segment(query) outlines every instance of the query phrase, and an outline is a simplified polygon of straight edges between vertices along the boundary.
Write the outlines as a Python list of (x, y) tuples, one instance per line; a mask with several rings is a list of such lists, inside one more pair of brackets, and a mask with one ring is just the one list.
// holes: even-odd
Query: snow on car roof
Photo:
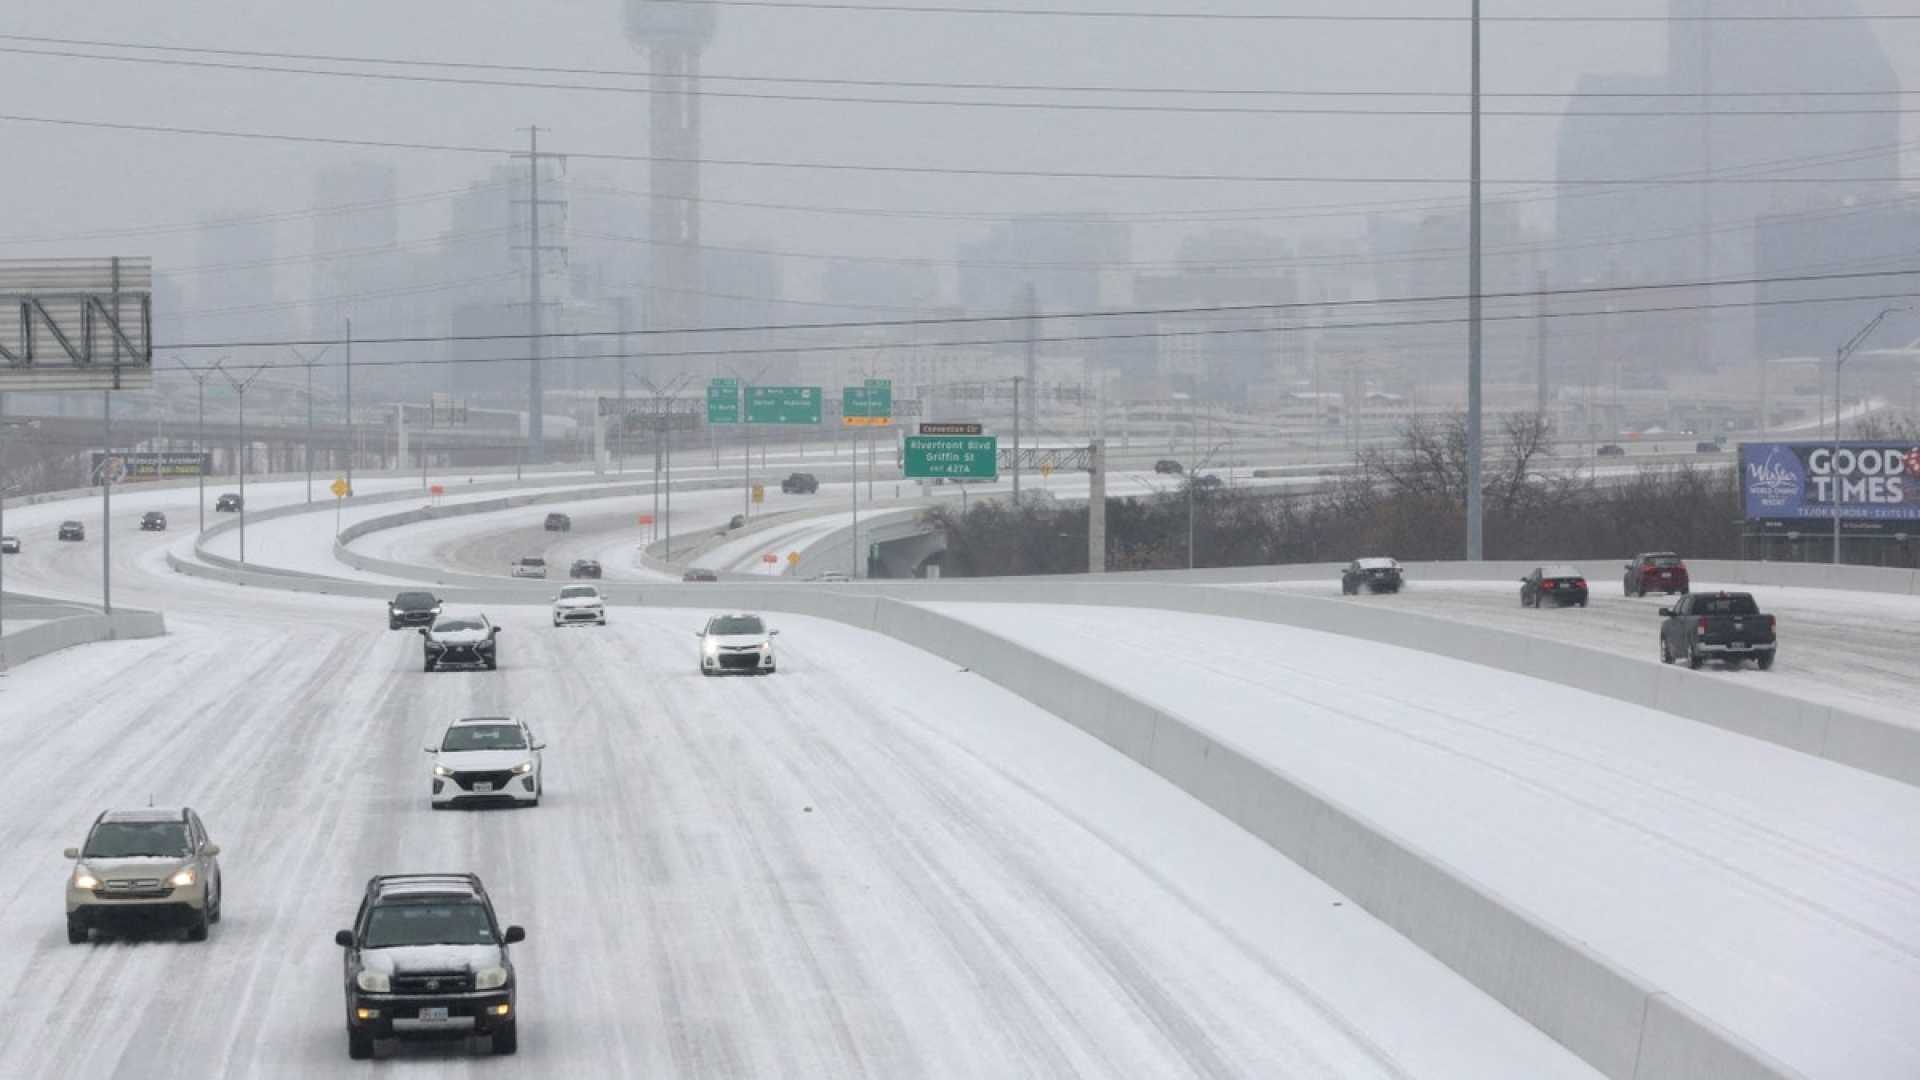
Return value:
[(104, 815), (102, 820), (118, 823), (176, 822), (183, 819), (183, 808), (144, 808), (132, 810), (110, 811)]
[(1357, 560), (1359, 566), (1364, 569), (1396, 568), (1398, 564), (1393, 558), (1362, 558)]
[(468, 725), (487, 725), (512, 724), (517, 723), (512, 718), (501, 716), (485, 716), (481, 717), (468, 717), (456, 719), (451, 726)]

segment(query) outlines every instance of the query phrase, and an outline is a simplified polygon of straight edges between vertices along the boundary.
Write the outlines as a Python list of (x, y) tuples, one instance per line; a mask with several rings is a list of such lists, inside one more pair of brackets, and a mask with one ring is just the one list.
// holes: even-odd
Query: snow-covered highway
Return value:
[[(0, 1042), (0, 1059), (14, 1075), (141, 1075), (190, 1048), (196, 1075), (348, 1075), (335, 930), (345, 925), (370, 873), (472, 868), (485, 878), (504, 919), (523, 924), (520, 1065), (525, 1075), (854, 1076), (1586, 1076), (1591, 1069), (1292, 863), (1105, 746), (955, 666), (872, 633), (799, 617), (779, 619), (783, 673), (768, 680), (702, 680), (690, 635), (706, 612), (615, 608), (609, 628), (552, 630), (539, 606), (490, 610), (506, 628), (500, 672), (423, 674), (416, 636), (386, 631), (377, 602), (220, 585), (167, 573), (161, 554), (184, 535), (126, 531), (115, 532), (116, 598), (168, 612), (168, 637), (75, 648), (28, 664), (0, 683), (0, 712), (16, 729), (15, 782), (0, 791), (17, 875), (0, 897), (0, 981), (20, 1006)], [(65, 943), (57, 896), (69, 864), (59, 857), (102, 808), (192, 804), (221, 843), (230, 899), (210, 942)], [(455, 715), (518, 715), (548, 740), (549, 797), (535, 810), (436, 814), (427, 808), (425, 740)], [(37, 544), (9, 562), (9, 582), (34, 593), (91, 598), (101, 555), (93, 532), (84, 544)], [(410, 1075), (476, 1075), (487, 1061), (409, 1049)], [(192, 489), (116, 498), (116, 515), (160, 507), (185, 526)], [(294, 492), (248, 487), (257, 507)], [(26, 510), (55, 520), (75, 506)]]

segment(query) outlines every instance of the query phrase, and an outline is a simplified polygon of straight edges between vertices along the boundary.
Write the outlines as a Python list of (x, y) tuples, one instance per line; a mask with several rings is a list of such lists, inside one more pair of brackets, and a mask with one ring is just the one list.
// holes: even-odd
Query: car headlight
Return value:
[(390, 615), (397, 617), (403, 613), (398, 607), (390, 607)]
[(96, 889), (101, 882), (86, 868), (81, 867), (76, 869), (73, 879), (73, 884), (75, 888), (86, 890)]
[(490, 638), (479, 641), (476, 647), (481, 650), (491, 650), (494, 646), (494, 641)]
[(508, 972), (506, 968), (501, 966), (495, 966), (482, 969), (476, 973), (474, 985), (476, 990), (488, 990), (500, 988), (505, 985), (508, 980)]
[(771, 643), (763, 641), (759, 645), (759, 651), (764, 654), (771, 652)]
[(433, 774), (437, 777), (452, 777), (455, 771), (443, 765), (436, 764), (433, 768)]
[(514, 775), (525, 775), (531, 773), (534, 767), (534, 762), (530, 760), (515, 766), (511, 771)]
[(194, 884), (196, 879), (194, 871), (190, 868), (183, 868), (167, 879), (167, 883), (173, 887), (188, 887)]
[(431, 614), (436, 617), (441, 614), (442, 610), (441, 606), (436, 606), (431, 609)]
[(374, 993), (386, 993), (391, 992), (391, 979), (387, 973), (367, 970), (362, 970), (356, 977), (356, 985), (363, 991)]
[(703, 643), (703, 654), (711, 658), (718, 655), (718, 643), (711, 640)]

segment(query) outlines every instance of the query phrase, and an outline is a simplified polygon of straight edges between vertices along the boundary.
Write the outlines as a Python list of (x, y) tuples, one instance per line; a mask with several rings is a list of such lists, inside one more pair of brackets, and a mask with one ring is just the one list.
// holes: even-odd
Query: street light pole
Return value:
[(1482, 388), (1482, 230), (1481, 169), (1482, 147), (1481, 124), (1481, 0), (1472, 0), (1471, 31), (1471, 86), (1469, 226), (1468, 343), (1469, 359), (1467, 421), (1466, 560), (1478, 562), (1484, 558), (1482, 486), (1482, 462), (1484, 451)]
[(1840, 443), (1842, 404), (1840, 379), (1843, 366), (1880, 324), (1892, 314), (1909, 310), (1901, 305), (1884, 309), (1876, 315), (1853, 337), (1836, 351), (1834, 374), (1834, 423), (1828, 468), (1829, 492), (1833, 518), (1832, 545), (1832, 564), (1841, 565), (1841, 504), (1843, 493), (1838, 465)]
[(235, 378), (231, 373), (221, 369), (222, 373), (234, 387), (238, 396), (239, 449), (239, 561), (243, 566), (246, 561), (246, 512), (245, 487), (249, 454), (246, 438), (244, 402), (246, 390), (264, 369), (264, 365), (253, 368), (253, 372), (243, 379)]
[(313, 499), (312, 487), (313, 475), (314, 425), (313, 370), (318, 361), (322, 359), (331, 346), (322, 347), (317, 353), (310, 356), (296, 347), (288, 346), (300, 359), (306, 370), (307, 436), (305, 453), (306, 477), (306, 502), (311, 503)]

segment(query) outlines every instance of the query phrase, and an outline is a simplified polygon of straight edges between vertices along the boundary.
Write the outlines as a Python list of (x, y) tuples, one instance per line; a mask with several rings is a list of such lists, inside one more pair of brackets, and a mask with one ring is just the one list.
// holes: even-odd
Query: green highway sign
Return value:
[(868, 379), (862, 387), (847, 387), (843, 389), (842, 413), (844, 426), (890, 426), (893, 409), (891, 381), (882, 379)]
[(740, 398), (737, 381), (732, 379), (714, 379), (707, 389), (707, 418), (709, 424), (734, 424), (740, 421)]
[(904, 473), (908, 479), (928, 479), (935, 478), (989, 480), (997, 480), (997, 436), (937, 436), (909, 435), (905, 437)]
[(752, 424), (795, 425), (818, 425), (821, 421), (822, 390), (818, 387), (749, 386), (747, 390), (747, 423)]

